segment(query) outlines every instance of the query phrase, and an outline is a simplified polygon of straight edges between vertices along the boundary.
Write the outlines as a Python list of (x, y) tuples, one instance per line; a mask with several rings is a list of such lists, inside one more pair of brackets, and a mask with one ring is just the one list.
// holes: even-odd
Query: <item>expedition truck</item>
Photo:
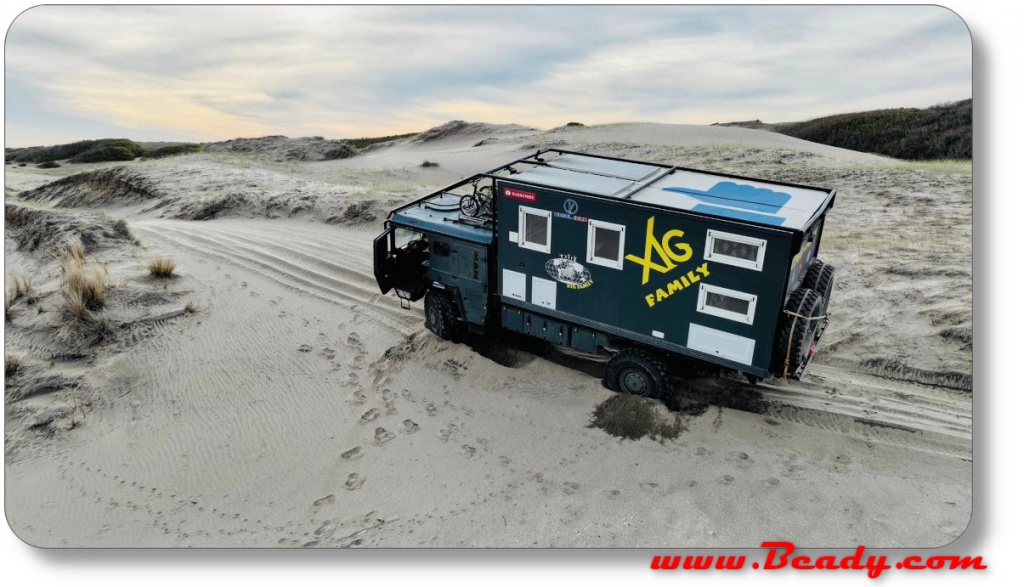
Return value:
[(835, 270), (817, 258), (826, 214), (834, 204), (835, 190), (554, 149), (548, 149), (465, 179), (390, 212), (374, 245), (374, 273), (382, 294), (395, 290), (404, 308), (423, 297), (426, 327), (441, 338), (457, 342), (470, 332), (485, 334), (504, 329), (594, 355), (608, 355), (603, 382), (611, 390), (662, 398), (672, 387), (672, 369), (708, 368), (744, 373), (753, 384), (772, 375), (800, 379), (828, 323), (827, 312)]

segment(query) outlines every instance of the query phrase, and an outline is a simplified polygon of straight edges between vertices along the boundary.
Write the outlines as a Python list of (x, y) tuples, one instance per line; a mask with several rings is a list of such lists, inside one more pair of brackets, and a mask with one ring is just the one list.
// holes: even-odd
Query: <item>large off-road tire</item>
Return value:
[[(820, 321), (812, 319), (824, 316), (822, 297), (818, 292), (807, 288), (799, 288), (790, 293), (783, 315), (773, 354), (774, 372), (781, 375), (785, 372), (787, 354), (789, 359), (788, 370), (791, 374), (809, 353)], [(793, 316), (790, 312), (800, 316)]]
[(829, 303), (832, 291), (834, 281), (835, 269), (833, 266), (826, 264), (819, 259), (815, 259), (810, 266), (807, 271), (802, 282), (802, 287), (816, 291), (822, 298), (822, 309), (823, 313), (827, 313)]
[(666, 362), (655, 354), (643, 348), (630, 347), (621, 351), (609, 360), (605, 368), (604, 383), (610, 390), (656, 399), (663, 399), (672, 390), (672, 374)]
[(467, 330), (465, 322), (458, 320), (458, 309), (454, 300), (443, 292), (432, 289), (426, 293), (424, 305), (425, 322), (426, 328), (443, 339), (458, 342), (464, 338)]

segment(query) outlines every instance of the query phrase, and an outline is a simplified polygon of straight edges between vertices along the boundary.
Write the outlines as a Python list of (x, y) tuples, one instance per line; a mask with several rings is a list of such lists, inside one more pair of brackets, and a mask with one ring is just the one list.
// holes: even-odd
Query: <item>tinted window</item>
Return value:
[(595, 226), (594, 229), (594, 246), (593, 255), (596, 257), (613, 261), (619, 261), (621, 231), (617, 230), (612, 230)]
[(706, 293), (705, 304), (707, 307), (711, 307), (743, 315), (747, 315), (751, 301), (737, 298), (730, 296), (712, 292)]
[(717, 255), (723, 255), (756, 262), (758, 258), (759, 248), (757, 245), (737, 242), (718, 237), (713, 239), (713, 252)]
[(525, 213), (525, 231), (524, 238), (525, 242), (534, 244), (545, 247), (548, 245), (547, 238), (548, 217)]

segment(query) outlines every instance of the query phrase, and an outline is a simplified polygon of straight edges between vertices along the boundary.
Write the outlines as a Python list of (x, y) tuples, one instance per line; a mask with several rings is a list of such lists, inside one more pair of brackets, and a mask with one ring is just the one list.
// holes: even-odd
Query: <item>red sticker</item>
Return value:
[(509, 188), (504, 188), (504, 195), (509, 198), (528, 202), (535, 203), (537, 199), (537, 197), (535, 193), (526, 192)]

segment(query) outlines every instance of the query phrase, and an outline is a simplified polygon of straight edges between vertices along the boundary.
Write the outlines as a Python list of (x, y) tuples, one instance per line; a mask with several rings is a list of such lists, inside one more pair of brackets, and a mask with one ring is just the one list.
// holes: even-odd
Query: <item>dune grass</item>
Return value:
[(86, 261), (83, 248), (80, 243), (72, 243), (58, 257), (62, 275), (61, 293), (65, 303), (65, 307), (72, 319), (78, 324), (92, 319), (90, 312), (102, 310), (106, 305), (106, 294), (109, 284), (107, 266), (95, 263), (90, 264)]
[(176, 268), (176, 262), (174, 259), (167, 257), (158, 257), (150, 260), (147, 265), (147, 269), (152, 277), (161, 278), (169, 278), (174, 276), (174, 272)]
[(21, 365), (20, 360), (16, 357), (8, 355), (5, 355), (5, 377), (10, 377), (15, 374), (16, 374)]

